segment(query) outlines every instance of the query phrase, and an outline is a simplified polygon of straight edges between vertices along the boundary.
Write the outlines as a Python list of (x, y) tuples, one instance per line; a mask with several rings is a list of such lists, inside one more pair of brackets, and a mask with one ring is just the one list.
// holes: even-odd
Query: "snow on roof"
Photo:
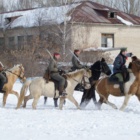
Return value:
[(117, 20), (118, 19), (123, 23), (129, 26), (131, 25), (135, 25), (129, 21), (127, 21), (119, 16), (117, 16)]
[(85, 49), (82, 51), (86, 52), (97, 51), (101, 51), (103, 52), (108, 51), (112, 51), (119, 50), (123, 47), (111, 48), (113, 47), (100, 47), (96, 48), (92, 47), (90, 47)]
[(19, 11), (7, 13), (1, 14), (0, 17), (1, 27), (3, 27), (4, 28), (6, 24), (6, 20), (7, 18), (11, 18), (16, 16), (20, 16), (10, 23), (10, 27), (12, 28), (19, 27), (29, 27), (38, 26), (41, 20), (41, 24), (43, 25), (51, 22), (52, 24), (55, 23), (60, 24), (66, 20), (69, 21), (71, 18), (71, 16), (66, 14), (73, 9), (80, 4), (78, 3), (79, 4), (74, 4), (68, 5), (57, 7), (41, 8), (35, 9), (24, 11)]

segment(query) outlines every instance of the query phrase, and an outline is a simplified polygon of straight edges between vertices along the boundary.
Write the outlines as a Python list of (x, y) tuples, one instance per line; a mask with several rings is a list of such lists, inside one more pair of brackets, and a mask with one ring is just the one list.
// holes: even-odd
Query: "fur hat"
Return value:
[(120, 48), (121, 52), (127, 51), (127, 48), (121, 48), (121, 50)]
[(79, 49), (75, 49), (74, 52), (75, 53), (79, 52), (80, 50)]
[(60, 54), (56, 52), (55, 51), (54, 56), (56, 56), (60, 55)]

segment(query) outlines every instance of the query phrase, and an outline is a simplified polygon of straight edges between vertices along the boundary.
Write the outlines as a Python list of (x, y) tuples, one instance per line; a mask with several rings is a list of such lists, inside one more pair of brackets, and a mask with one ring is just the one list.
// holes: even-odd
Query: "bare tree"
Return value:
[(33, 0), (19, 0), (17, 3), (18, 9), (28, 9), (33, 7)]

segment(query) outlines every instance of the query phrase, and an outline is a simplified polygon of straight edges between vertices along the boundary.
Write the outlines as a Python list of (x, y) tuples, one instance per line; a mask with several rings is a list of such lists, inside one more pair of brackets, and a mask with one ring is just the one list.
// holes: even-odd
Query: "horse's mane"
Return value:
[(97, 61), (92, 65), (91, 66), (91, 70), (98, 69), (100, 69), (100, 62), (102, 61), (99, 60)]
[(22, 65), (20, 64), (16, 64), (18, 65), (13, 65), (15, 66), (9, 69), (10, 71), (14, 71), (20, 66)]
[(67, 73), (65, 76), (68, 78), (76, 77), (77, 75), (82, 74), (83, 74), (84, 70), (85, 69), (78, 69), (80, 70), (76, 70), (72, 72)]
[(15, 65), (11, 68), (6, 71), (6, 72), (8, 75), (11, 74), (10, 71), (12, 72), (16, 71), (19, 66), (21, 66), (21, 64), (16, 64), (18, 65)]

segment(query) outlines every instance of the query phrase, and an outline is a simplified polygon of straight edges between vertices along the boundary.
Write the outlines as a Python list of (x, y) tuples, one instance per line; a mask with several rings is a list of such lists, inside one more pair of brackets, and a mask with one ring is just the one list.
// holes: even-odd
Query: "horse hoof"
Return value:
[(119, 109), (120, 111), (124, 111), (124, 109), (122, 108)]

